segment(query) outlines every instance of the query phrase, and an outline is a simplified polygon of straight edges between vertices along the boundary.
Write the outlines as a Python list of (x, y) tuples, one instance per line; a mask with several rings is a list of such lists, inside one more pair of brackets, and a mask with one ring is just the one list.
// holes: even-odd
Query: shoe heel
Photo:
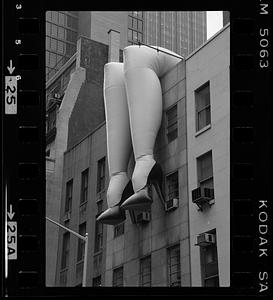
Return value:
[(116, 205), (110, 208), (109, 208), (100, 214), (96, 219), (99, 222), (109, 225), (116, 225), (122, 222), (126, 219), (125, 211), (120, 209), (120, 205), (129, 197), (134, 194), (133, 188), (131, 180), (130, 180), (124, 189), (120, 202)]
[(153, 185), (161, 201), (162, 201), (163, 197), (162, 191), (161, 190), (163, 177), (163, 173), (161, 168), (159, 164), (156, 163), (151, 170), (148, 176), (148, 178), (147, 183), (145, 187), (138, 191), (130, 197), (121, 205), (121, 209), (130, 210), (141, 211), (145, 211), (150, 210), (153, 200), (148, 191), (150, 185)]

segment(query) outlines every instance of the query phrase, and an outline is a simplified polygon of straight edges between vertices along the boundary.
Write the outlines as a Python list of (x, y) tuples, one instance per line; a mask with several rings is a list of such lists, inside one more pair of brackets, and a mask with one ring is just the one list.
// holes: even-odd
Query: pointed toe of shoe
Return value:
[(119, 206), (116, 206), (109, 208), (98, 216), (96, 220), (101, 223), (109, 225), (115, 225), (120, 223), (125, 220), (126, 216), (125, 217), (125, 212), (121, 210)]
[(137, 192), (130, 197), (125, 201), (124, 201), (120, 207), (122, 208), (120, 209), (128, 210), (145, 211), (150, 210), (152, 202), (152, 200), (148, 194), (148, 190), (144, 189)]

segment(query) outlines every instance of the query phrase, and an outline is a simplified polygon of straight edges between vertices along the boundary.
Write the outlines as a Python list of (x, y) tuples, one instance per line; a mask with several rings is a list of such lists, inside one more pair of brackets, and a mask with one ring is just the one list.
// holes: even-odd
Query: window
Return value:
[(175, 171), (177, 172), (171, 174), (166, 177), (167, 189), (167, 195), (166, 199), (167, 201), (175, 198), (179, 198), (179, 188), (178, 175), (178, 171)]
[(103, 239), (103, 224), (99, 222), (96, 222), (95, 225), (95, 239), (94, 248), (94, 252), (97, 252), (101, 250), (102, 249)]
[(47, 132), (48, 132), (55, 128), (56, 126), (56, 112), (57, 108), (55, 105), (53, 108), (48, 111), (47, 128)]
[(151, 286), (151, 255), (140, 260), (140, 286)]
[(60, 286), (66, 286), (67, 284), (67, 272), (68, 274), (67, 270), (62, 270), (60, 273)]
[(72, 201), (73, 185), (73, 179), (71, 179), (71, 180), (67, 182), (66, 187), (66, 191), (65, 208), (65, 213), (71, 211), (72, 205)]
[(101, 275), (98, 276), (94, 278), (93, 277), (93, 282), (92, 286), (95, 287), (100, 287), (101, 285)]
[(203, 286), (208, 287), (219, 287), (218, 263), (217, 252), (216, 234), (216, 230), (212, 230), (214, 231), (207, 232), (215, 235), (215, 243), (211, 245), (203, 247), (200, 247), (200, 251), (201, 267)]
[(114, 287), (118, 287), (123, 286), (123, 267), (120, 267), (113, 270), (113, 281), (112, 286)]
[(114, 238), (119, 236), (123, 234), (124, 234), (124, 222), (121, 223), (114, 226)]
[(196, 131), (200, 130), (211, 123), (211, 118), (210, 97), (210, 89), (209, 82), (208, 82), (201, 87), (195, 91), (195, 95), (196, 115)]
[[(77, 257), (77, 261), (80, 261), (84, 259), (84, 253), (85, 245), (85, 241), (79, 238), (78, 239), (78, 248)], [(85, 222), (79, 225), (79, 234), (83, 236), (85, 236), (86, 232), (86, 222)]]
[(169, 143), (177, 138), (178, 133), (177, 122), (177, 105), (176, 105), (172, 107), (166, 112), (167, 122), (167, 133), (168, 143)]
[(104, 157), (98, 161), (97, 170), (97, 193), (101, 192), (105, 187), (105, 157)]
[(87, 201), (88, 199), (88, 173), (89, 169), (86, 169), (86, 170), (82, 172), (81, 181), (81, 194), (80, 203), (83, 203)]
[(168, 272), (169, 282), (169, 286), (181, 286), (181, 282), (180, 265), (180, 246), (178, 245), (175, 246), (168, 249)]
[(205, 154), (197, 158), (197, 166), (198, 186), (200, 187), (213, 188), (213, 174), (212, 155), (212, 151), (210, 151)]
[(64, 269), (68, 267), (69, 255), (69, 248), (70, 238), (70, 234), (71, 233), (67, 232), (63, 234), (63, 243), (62, 252), (61, 265), (61, 269)]
[(103, 209), (103, 200), (101, 199), (97, 201), (97, 216), (98, 216), (102, 213)]

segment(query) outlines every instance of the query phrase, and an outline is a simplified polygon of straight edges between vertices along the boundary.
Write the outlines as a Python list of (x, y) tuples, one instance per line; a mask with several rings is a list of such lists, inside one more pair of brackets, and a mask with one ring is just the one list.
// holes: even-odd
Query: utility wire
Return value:
[(160, 49), (157, 47), (156, 48), (152, 46), (139, 41), (137, 42), (140, 48), (141, 44), (142, 45), (146, 46), (155, 50), (157, 50), (157, 52), (162, 52), (169, 55), (180, 59), (184, 59), (184, 57), (173, 54)]

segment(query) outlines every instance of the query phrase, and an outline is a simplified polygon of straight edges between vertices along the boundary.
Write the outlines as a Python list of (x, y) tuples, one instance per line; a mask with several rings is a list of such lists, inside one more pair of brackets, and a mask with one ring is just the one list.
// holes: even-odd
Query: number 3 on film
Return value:
[(5, 114), (17, 114), (17, 81), (16, 76), (5, 76)]

